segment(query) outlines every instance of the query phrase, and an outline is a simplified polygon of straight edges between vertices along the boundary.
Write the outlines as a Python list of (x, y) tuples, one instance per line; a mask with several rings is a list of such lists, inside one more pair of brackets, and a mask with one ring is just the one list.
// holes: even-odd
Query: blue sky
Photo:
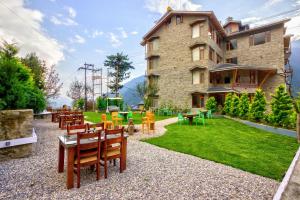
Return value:
[[(277, 19), (275, 18), (262, 19), (289, 10), (300, 8), (300, 0), (259, 0), (247, 1), (201, 0), (126, 0), (101, 1), (97, 0), (82, 1), (76, 0), (9, 0), (11, 1), (0, 0), (0, 39), (17, 42), (20, 46), (21, 50), (21, 55), (34, 51), (38, 53), (49, 65), (55, 64), (62, 80), (64, 84), (62, 95), (65, 96), (66, 91), (71, 81), (76, 77), (80, 80), (83, 80), (83, 72), (76, 70), (85, 62), (94, 64), (98, 67), (102, 67), (106, 56), (118, 52), (123, 52), (128, 55), (136, 69), (132, 73), (131, 78), (145, 74), (146, 63), (144, 57), (144, 48), (139, 44), (143, 36), (154, 24), (165, 11), (168, 5), (177, 10), (212, 10), (223, 23), (229, 15), (244, 22), (264, 23)], [(295, 34), (295, 39), (300, 39), (300, 10), (279, 17), (293, 17), (289, 25), (288, 31)]]

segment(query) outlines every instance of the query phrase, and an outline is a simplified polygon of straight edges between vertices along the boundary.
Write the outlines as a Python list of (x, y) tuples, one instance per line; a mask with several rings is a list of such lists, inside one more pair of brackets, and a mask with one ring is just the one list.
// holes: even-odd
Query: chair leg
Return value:
[(116, 166), (116, 159), (113, 160), (113, 165)]
[(96, 170), (97, 176), (96, 180), (99, 180), (100, 176), (100, 161), (96, 166)]
[(120, 173), (124, 172), (123, 171), (122, 166), (122, 160), (123, 162), (122, 157), (121, 155), (120, 160)]
[(77, 166), (77, 188), (80, 188), (80, 168), (81, 167)]
[(107, 177), (107, 160), (105, 158), (104, 162), (104, 166), (105, 176), (105, 180)]

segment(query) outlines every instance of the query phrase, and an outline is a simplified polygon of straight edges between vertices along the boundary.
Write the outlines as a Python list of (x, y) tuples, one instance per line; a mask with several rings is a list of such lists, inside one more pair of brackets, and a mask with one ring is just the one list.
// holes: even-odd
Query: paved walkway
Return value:
[[(120, 174), (117, 167), (110, 166), (108, 172), (108, 179), (103, 179), (103, 169), (101, 168), (101, 179), (96, 182), (96, 176), (94, 172), (83, 170), (81, 174), (82, 179), (81, 188), (75, 188), (68, 191), (65, 186), (65, 173), (57, 173), (58, 138), (57, 137), (65, 132), (57, 129), (57, 125), (44, 120), (35, 120), (33, 125), (37, 128), (38, 140), (35, 154), (28, 158), (12, 160), (0, 163), (0, 199), (111, 199), (271, 199), (277, 188), (279, 183), (273, 180), (246, 172), (227, 166), (192, 156), (167, 150), (142, 142), (138, 141), (138, 139), (151, 136), (138, 134), (135, 136), (130, 136), (128, 143), (128, 152), (127, 169), (124, 173)], [(156, 124), (157, 133), (153, 136), (157, 136), (163, 133), (163, 125), (177, 121), (174, 119), (167, 119)]]

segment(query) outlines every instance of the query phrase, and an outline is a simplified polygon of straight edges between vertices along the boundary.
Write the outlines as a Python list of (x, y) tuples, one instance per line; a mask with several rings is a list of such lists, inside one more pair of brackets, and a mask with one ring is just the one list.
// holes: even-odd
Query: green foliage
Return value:
[(231, 116), (235, 117), (239, 115), (239, 97), (235, 94), (233, 94), (232, 97), (231, 101), (230, 114)]
[(243, 93), (240, 98), (239, 104), (238, 107), (239, 113), (239, 117), (243, 118), (244, 119), (248, 117), (249, 108), (249, 104), (250, 104), (249, 98), (247, 93)]
[(265, 116), (266, 106), (266, 98), (264, 93), (261, 89), (257, 89), (251, 104), (250, 106), (249, 115), (249, 119), (257, 121), (263, 120)]
[(84, 108), (85, 102), (83, 98), (79, 98), (79, 99), (75, 101), (74, 106), (75, 108), (83, 110)]
[(224, 105), (224, 106), (223, 110), (225, 114), (230, 114), (231, 105), (232, 97), (233, 96), (232, 93), (227, 93), (229, 94), (226, 94)]
[(43, 92), (38, 88), (34, 84), (31, 72), (27, 67), (22, 64), (18, 58), (13, 57), (14, 51), (10, 49), (3, 50), (4, 46), (0, 52), (0, 109), (27, 109), (25, 108), (33, 109), (35, 113), (41, 111), (45, 108), (46, 104)]
[(98, 109), (99, 110), (106, 110), (107, 104), (107, 102), (105, 98), (101, 97), (97, 97), (96, 102), (96, 106)]
[(282, 85), (281, 85), (275, 90), (275, 94), (272, 95), (271, 107), (272, 113), (270, 114), (269, 121), (276, 126), (289, 127), (290, 125), (290, 116), (292, 115), (293, 111), (293, 105), (292, 98), (290, 97), (286, 91), (285, 87)]
[(26, 57), (21, 59), (22, 63), (28, 67), (31, 71), (33, 75), (33, 79), (35, 84), (39, 89), (44, 90), (45, 88), (45, 81), (47, 69), (45, 63), (45, 62), (38, 58), (38, 56), (34, 53), (30, 53), (32, 54), (27, 54)]
[(135, 68), (132, 66), (132, 62), (130, 62), (128, 57), (127, 55), (123, 55), (123, 53), (116, 53), (118, 54), (114, 55), (107, 56), (106, 60), (104, 62), (104, 66), (108, 67), (110, 71), (109, 72), (109, 76), (112, 77), (108, 87), (110, 88), (112, 92), (116, 94), (117, 97), (118, 95), (118, 91), (124, 86), (120, 84), (122, 82), (130, 77), (130, 73), (129, 70)]
[(211, 112), (216, 112), (217, 108), (217, 102), (215, 98), (216, 97), (209, 97), (206, 103), (206, 109), (213, 111)]

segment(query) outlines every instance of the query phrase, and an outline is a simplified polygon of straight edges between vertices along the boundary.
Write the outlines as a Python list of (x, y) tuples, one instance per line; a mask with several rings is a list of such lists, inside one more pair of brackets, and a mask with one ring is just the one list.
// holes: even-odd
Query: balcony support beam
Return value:
[(232, 87), (233, 88), (236, 83), (236, 80), (238, 69), (235, 69), (233, 78)]
[(271, 70), (267, 72), (267, 73), (259, 85), (258, 89), (259, 88), (263, 87), (262, 86), (268, 78), (272, 72)]

